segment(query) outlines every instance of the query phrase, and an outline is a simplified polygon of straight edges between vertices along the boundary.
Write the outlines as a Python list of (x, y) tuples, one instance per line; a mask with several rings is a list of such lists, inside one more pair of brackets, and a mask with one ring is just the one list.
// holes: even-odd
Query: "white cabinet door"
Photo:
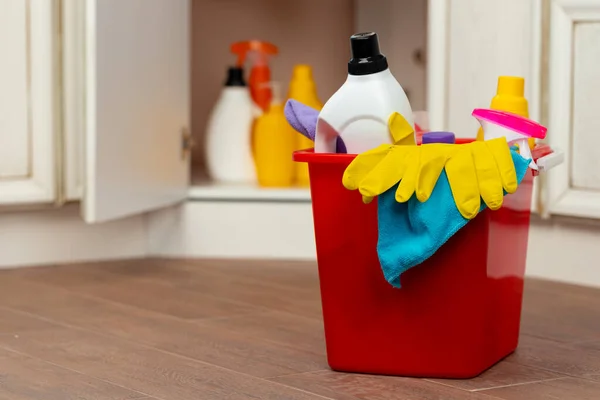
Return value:
[(600, 91), (600, 11), (600, 0), (551, 0), (550, 6), (549, 72), (548, 89), (549, 142), (554, 146), (561, 147), (565, 152), (565, 165), (549, 172), (546, 194), (550, 213), (582, 217), (600, 218), (600, 108), (598, 98)]
[(0, 65), (0, 205), (14, 205), (51, 202), (55, 200), (56, 192), (55, 135), (59, 112), (56, 96), (56, 47), (54, 46), (57, 35), (56, 24), (56, 2), (51, 0), (1, 0), (0, 5), (0, 54), (2, 55)]
[(99, 222), (156, 209), (185, 199), (189, 182), (189, 159), (182, 151), (182, 132), (187, 132), (189, 125), (190, 82), (189, 75), (190, 65), (189, 0), (87, 0), (85, 4), (85, 165), (83, 209), (84, 219), (89, 222)]

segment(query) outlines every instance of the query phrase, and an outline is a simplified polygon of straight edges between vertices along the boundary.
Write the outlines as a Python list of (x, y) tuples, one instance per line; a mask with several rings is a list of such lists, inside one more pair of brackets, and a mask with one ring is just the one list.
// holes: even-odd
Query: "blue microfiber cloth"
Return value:
[[(456, 207), (447, 176), (443, 170), (430, 197), (425, 203), (420, 203), (414, 194), (407, 203), (398, 203), (395, 199), (395, 194), (398, 184), (393, 187), (378, 197), (378, 223), (379, 235), (377, 248), (380, 264), (386, 280), (394, 287), (400, 288), (400, 275), (407, 270), (423, 262), (429, 258), (459, 230), (466, 225), (469, 220), (463, 217)], [(515, 149), (511, 149), (511, 155), (514, 163), (519, 184), (525, 176), (530, 160), (524, 159)], [(480, 211), (487, 207), (482, 200)]]

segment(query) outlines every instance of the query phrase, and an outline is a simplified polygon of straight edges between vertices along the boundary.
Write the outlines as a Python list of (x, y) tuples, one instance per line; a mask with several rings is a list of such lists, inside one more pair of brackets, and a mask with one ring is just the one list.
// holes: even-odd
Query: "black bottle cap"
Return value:
[(244, 72), (242, 68), (236, 67), (230, 67), (228, 70), (227, 80), (226, 81), (225, 86), (246, 86), (246, 84), (244, 80), (243, 72)]
[(375, 32), (356, 33), (350, 37), (351, 50), (352, 56), (348, 64), (348, 73), (351, 75), (368, 75), (386, 70), (388, 66), (386, 57), (380, 52), (378, 38)]

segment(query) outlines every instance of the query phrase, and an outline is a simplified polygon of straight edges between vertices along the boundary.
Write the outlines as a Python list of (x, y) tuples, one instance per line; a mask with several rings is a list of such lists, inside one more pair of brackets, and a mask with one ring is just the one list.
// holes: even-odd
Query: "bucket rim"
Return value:
[[(301, 162), (325, 164), (343, 164), (347, 165), (351, 163), (358, 154), (326, 153), (315, 153), (313, 148), (304, 149), (293, 152), (293, 161), (297, 162)], [(532, 151), (532, 154), (534, 161), (554, 152), (549, 145), (540, 143), (536, 145)], [(456, 138), (456, 144), (468, 144), (476, 140), (473, 138)]]

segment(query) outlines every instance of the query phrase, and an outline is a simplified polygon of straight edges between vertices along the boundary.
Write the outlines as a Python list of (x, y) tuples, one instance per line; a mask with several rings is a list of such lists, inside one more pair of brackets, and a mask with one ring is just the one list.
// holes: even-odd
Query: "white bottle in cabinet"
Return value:
[(206, 134), (207, 144), (207, 152), (206, 156), (209, 173), (212, 179), (218, 182), (237, 183), (256, 183), (256, 172), (252, 153), (251, 136), (254, 117), (253, 112), (254, 107), (249, 90), (243, 79), (243, 70), (239, 68), (229, 68), (227, 80), (212, 111), (208, 121)]

